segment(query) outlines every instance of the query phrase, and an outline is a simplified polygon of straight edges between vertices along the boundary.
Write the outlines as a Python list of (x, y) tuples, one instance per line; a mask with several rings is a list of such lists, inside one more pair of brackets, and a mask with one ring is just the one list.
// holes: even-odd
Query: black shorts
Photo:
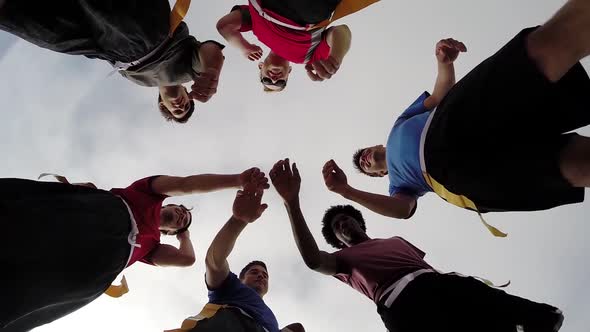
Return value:
[(407, 286), (389, 308), (379, 303), (378, 311), (384, 323), (390, 332), (470, 332), (474, 331), (483, 332), (515, 332), (517, 324), (523, 326), (525, 331), (553, 331), (553, 326), (559, 326), (562, 320), (561, 314), (556, 312), (556, 308), (552, 306), (535, 302), (508, 294), (501, 290), (490, 287), (471, 277), (433, 273), (427, 273), (419, 276)]
[(216, 332), (220, 331), (243, 332), (265, 332), (265, 329), (253, 319), (245, 315), (235, 308), (222, 308), (217, 311), (214, 316), (198, 321), (195, 327), (190, 330), (190, 332)]
[(584, 189), (573, 187), (562, 175), (559, 167), (560, 153), (574, 134), (565, 134), (570, 131), (590, 124), (590, 111), (587, 100), (590, 89), (590, 78), (579, 62), (557, 83), (549, 82), (528, 56), (525, 45), (527, 35), (536, 28), (530, 28), (522, 31), (499, 51), (476, 67), (453, 87), (437, 108), (426, 136), (424, 151), (426, 169), (431, 176), (448, 190), (456, 194), (466, 196), (474, 202), (480, 212), (497, 211), (530, 211), (547, 209), (566, 204), (582, 202), (584, 198)]
[(0, 221), (2, 228), (11, 236), (6, 236), (0, 241), (1, 263), (4, 270), (12, 273), (3, 273), (0, 285), (0, 331), (22, 332), (52, 321), (70, 313), (91, 302), (103, 293), (126, 265), (130, 250), (130, 246), (127, 239), (131, 228), (129, 212), (120, 198), (106, 191), (66, 184), (15, 179), (0, 179)]
[(270, 10), (301, 25), (314, 24), (319, 23), (330, 17), (341, 0), (261, 0), (262, 7)]

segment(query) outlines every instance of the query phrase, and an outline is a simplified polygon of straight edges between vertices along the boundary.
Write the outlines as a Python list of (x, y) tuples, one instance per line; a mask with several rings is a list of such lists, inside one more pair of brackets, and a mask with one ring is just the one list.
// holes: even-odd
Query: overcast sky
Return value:
[[(34, 178), (43, 171), (66, 175), (73, 181), (92, 181), (102, 188), (124, 187), (135, 180), (153, 174), (184, 175), (203, 173), (236, 173), (255, 165), (267, 171), (276, 160), (287, 156), (298, 163), (302, 177), (301, 206), (319, 246), (330, 251), (320, 234), (320, 218), (328, 206), (348, 202), (325, 189), (320, 172), (324, 162), (333, 157), (347, 173), (353, 187), (387, 194), (388, 180), (367, 178), (353, 171), (351, 155), (357, 147), (384, 143), (395, 118), (425, 90), (432, 90), (436, 73), (434, 46), (439, 39), (453, 37), (464, 42), (470, 51), (459, 58), (456, 65), (458, 79), (498, 49), (522, 28), (543, 23), (564, 1), (559, 0), (417, 1), (383, 1), (345, 20), (353, 32), (352, 48), (335, 78), (317, 84), (308, 80), (301, 66), (295, 65), (286, 92), (275, 94), (262, 93), (256, 65), (245, 60), (235, 50), (228, 48), (217, 95), (207, 104), (198, 104), (194, 118), (186, 125), (165, 124), (155, 107), (157, 90), (136, 86), (117, 75), (106, 77), (111, 70), (106, 63), (49, 52), (0, 32), (0, 98), (4, 104), (4, 115), (0, 124), (1, 177)], [(588, 202), (537, 213), (499, 213), (486, 215), (488, 221), (510, 235), (506, 239), (493, 238), (480, 223), (476, 214), (456, 208), (431, 194), (420, 200), (418, 211), (410, 221), (387, 219), (358, 206), (365, 216), (370, 237), (402, 236), (427, 253), (426, 260), (438, 269), (482, 276), (498, 283), (512, 282), (508, 292), (562, 308), (566, 318), (562, 332), (587, 331), (590, 291), (588, 287), (590, 251), (588, 217)], [(275, 190), (266, 191), (264, 199), (270, 206), (263, 216), (243, 232), (229, 260), (235, 272), (252, 259), (265, 260), (270, 272), (270, 290), (265, 299), (283, 326), (298, 320), (311, 332), (384, 331), (373, 302), (337, 280), (306, 269), (293, 242), (287, 215)], [(211, 194), (190, 196), (172, 200), (195, 208), (191, 234), (197, 253), (197, 263), (191, 268), (155, 268), (138, 263), (125, 271), (132, 292), (117, 300), (103, 296), (75, 313), (35, 331), (151, 331), (178, 328), (184, 318), (198, 313), (207, 300), (204, 282), (204, 255), (212, 238), (230, 216), (234, 190)], [(219, 39), (214, 23), (235, 4), (229, 0), (194, 2), (186, 21), (197, 40)], [(587, 127), (578, 132), (590, 135)], [(175, 244), (175, 238), (163, 240)]]

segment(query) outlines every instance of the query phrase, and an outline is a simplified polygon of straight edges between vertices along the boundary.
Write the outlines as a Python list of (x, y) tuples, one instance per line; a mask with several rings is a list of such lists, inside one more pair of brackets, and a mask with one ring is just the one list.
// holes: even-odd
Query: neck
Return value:
[(350, 246), (352, 246), (360, 244), (371, 239), (366, 233), (361, 233), (363, 234), (359, 234), (353, 238), (350, 244)]

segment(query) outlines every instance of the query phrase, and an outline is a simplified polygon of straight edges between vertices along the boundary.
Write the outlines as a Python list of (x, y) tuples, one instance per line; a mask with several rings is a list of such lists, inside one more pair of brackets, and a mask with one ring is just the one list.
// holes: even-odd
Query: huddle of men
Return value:
[[(353, 156), (353, 165), (364, 175), (389, 178), (388, 194), (365, 192), (350, 185), (344, 172), (333, 159), (325, 162), (322, 173), (326, 188), (379, 214), (400, 220), (413, 217), (420, 197), (432, 191), (451, 204), (479, 213), (506, 211), (536, 211), (584, 201), (584, 188), (590, 187), (590, 138), (571, 132), (590, 123), (586, 102), (590, 80), (579, 61), (590, 54), (590, 1), (570, 0), (543, 26), (525, 29), (459, 81), (455, 78), (454, 63), (467, 46), (452, 38), (440, 40), (435, 47), (438, 72), (432, 93), (424, 92), (396, 119), (384, 145), (361, 148)], [(209, 246), (205, 260), (204, 287), (208, 288), (208, 302), (199, 313), (184, 320), (180, 328), (168, 331), (305, 332), (300, 322), (281, 326), (265, 301), (272, 269), (258, 259), (233, 272), (227, 261), (241, 233), (269, 207), (261, 201), (270, 181), (259, 168), (250, 168), (238, 174), (199, 174), (183, 177), (158, 175), (138, 180), (127, 187), (102, 190), (90, 183), (49, 183), (18, 179), (0, 179), (0, 220), (19, 220), (30, 228), (27, 233), (30, 245), (17, 252), (18, 240), (10, 238), (0, 242), (4, 268), (17, 272), (1, 285), (0, 331), (23, 332), (69, 314), (102, 295), (120, 272), (136, 262), (159, 266), (192, 266), (196, 258), (188, 229), (194, 217), (184, 205), (162, 204), (168, 197), (238, 188), (230, 215)], [(331, 253), (320, 250), (307, 225), (299, 199), (302, 180), (297, 166), (286, 159), (277, 161), (267, 175), (284, 202), (297, 248), (306, 267), (345, 283), (374, 302), (385, 326), (392, 332), (426, 331), (553, 332), (560, 329), (564, 316), (558, 308), (511, 295), (476, 279), (456, 273), (441, 273), (424, 260), (426, 253), (399, 236), (376, 240), (368, 237), (362, 212), (349, 205), (331, 206), (322, 219), (322, 237), (338, 251)], [(222, 44), (214, 41), (197, 42), (182, 19), (190, 1), (179, 0), (171, 11), (168, 1), (97, 1), (83, 0), (34, 3), (30, 0), (0, 1), (0, 28), (48, 50), (108, 61), (124, 78), (143, 86), (158, 88), (158, 107), (165, 119), (185, 123), (194, 111), (194, 101), (207, 102), (216, 92), (224, 60)], [(285, 90), (292, 62), (305, 64), (306, 73), (313, 82), (332, 78), (351, 47), (351, 30), (345, 25), (327, 27), (347, 0), (250, 0), (247, 5), (235, 6), (216, 24), (221, 36), (251, 61), (262, 60), (262, 48), (246, 41), (241, 33), (249, 31), (272, 50), (260, 64), (260, 82), (266, 92)], [(178, 247), (160, 243), (160, 235), (176, 235)], [(494, 236), (506, 235), (480, 218)], [(365, 0), (350, 14), (376, 1)], [(192, 82), (190, 91), (181, 84)]]

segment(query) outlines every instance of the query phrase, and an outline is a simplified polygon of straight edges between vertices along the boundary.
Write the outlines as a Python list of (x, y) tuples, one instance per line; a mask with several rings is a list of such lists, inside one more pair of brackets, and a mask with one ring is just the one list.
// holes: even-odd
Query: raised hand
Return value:
[(466, 46), (461, 42), (451, 38), (447, 38), (449, 39), (444, 39), (439, 41), (436, 45), (435, 53), (438, 61), (443, 64), (450, 64), (454, 62), (457, 58), (460, 52), (467, 52)]
[(256, 184), (257, 188), (262, 189), (269, 189), (268, 179), (263, 172), (261, 172), (259, 168), (254, 167), (244, 171), (240, 174), (239, 179), (240, 185), (244, 188), (247, 183), (253, 182)]
[(262, 48), (257, 45), (248, 43), (244, 48), (242, 51), (244, 55), (247, 59), (251, 61), (255, 61), (260, 60), (263, 54), (263, 52)]
[(208, 101), (217, 91), (218, 82), (220, 73), (219, 70), (212, 69), (208, 69), (201, 72), (198, 77), (194, 81), (194, 83), (191, 87), (191, 92), (189, 93), (189, 97), (204, 103)]
[(322, 60), (318, 60), (311, 63), (306, 64), (305, 68), (307, 72), (308, 77), (313, 81), (322, 81), (326, 79), (330, 79), (339, 69), (342, 61), (332, 56), (331, 55), (329, 58)]
[(346, 188), (348, 186), (346, 174), (341, 170), (334, 160), (329, 160), (331, 161), (326, 162), (322, 170), (324, 181), (328, 189), (336, 193), (341, 194)]
[(273, 186), (286, 203), (298, 198), (300, 189), (301, 179), (299, 172), (295, 163), (291, 166), (288, 158), (283, 160), (279, 160), (273, 167), (269, 173)]
[(243, 190), (239, 190), (234, 201), (232, 210), (234, 218), (246, 223), (251, 223), (258, 219), (268, 206), (267, 204), (261, 204), (264, 189), (258, 187), (256, 182), (253, 181), (246, 184)]

